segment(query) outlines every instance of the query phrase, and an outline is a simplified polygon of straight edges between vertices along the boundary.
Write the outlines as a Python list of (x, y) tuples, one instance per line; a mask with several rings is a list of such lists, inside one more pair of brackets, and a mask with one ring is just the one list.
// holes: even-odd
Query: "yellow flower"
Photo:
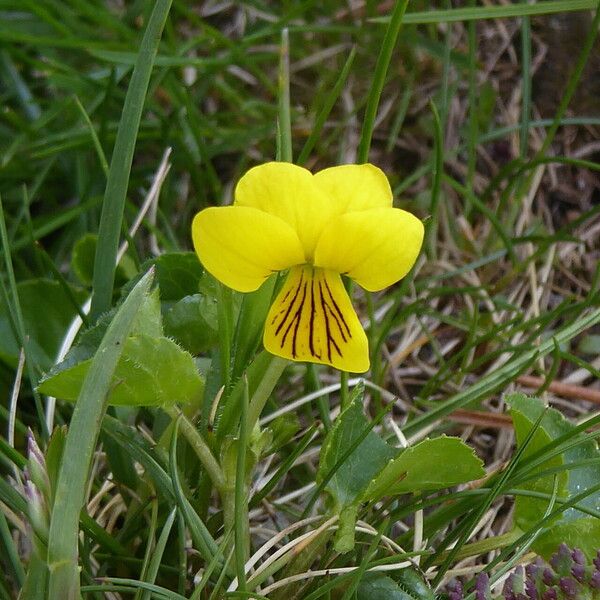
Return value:
[(381, 170), (370, 164), (337, 166), (312, 174), (308, 170), (289, 163), (271, 162), (252, 168), (237, 183), (234, 206), (208, 208), (196, 214), (192, 226), (192, 236), (195, 249), (206, 270), (227, 286), (241, 292), (255, 291), (271, 274), (289, 269), (285, 283), (271, 307), (266, 321), (263, 340), (268, 352), (288, 359), (326, 364), (350, 372), (366, 372), (370, 366), (367, 339), (339, 275), (347, 275), (368, 291), (378, 291), (396, 282), (407, 274), (417, 258), (423, 240), (423, 226), (420, 220), (408, 212), (392, 207), (392, 193), (387, 178)]

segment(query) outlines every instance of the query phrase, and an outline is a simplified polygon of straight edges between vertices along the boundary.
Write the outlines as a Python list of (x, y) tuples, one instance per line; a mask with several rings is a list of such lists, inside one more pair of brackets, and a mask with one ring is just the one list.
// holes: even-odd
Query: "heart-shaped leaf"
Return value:
[(385, 496), (421, 491), (436, 490), (482, 477), (484, 473), (481, 460), (477, 457), (472, 449), (459, 439), (444, 436), (423, 441), (407, 449), (397, 449), (388, 444), (375, 432), (363, 413), (362, 404), (364, 389), (361, 385), (354, 389), (350, 404), (339, 416), (324, 443), (317, 475), (317, 482), (325, 482), (324, 488), (333, 499), (334, 509), (340, 517), (335, 546), (338, 552), (347, 552), (354, 546), (354, 527), (361, 502), (377, 500)]
[[(117, 365), (113, 379), (113, 385), (108, 396), (108, 404), (137, 406), (166, 405), (177, 403), (200, 402), (203, 389), (203, 381), (196, 368), (193, 357), (168, 338), (164, 337), (155, 338), (144, 334), (138, 334), (127, 337), (122, 355)], [(45, 378), (39, 385), (39, 392), (67, 400), (77, 400), (82, 384), (91, 364), (90, 358)]]
[[(545, 412), (538, 427), (523, 454), (524, 461), (530, 456), (555, 439), (573, 431), (574, 425), (555, 409), (548, 409), (541, 400), (520, 394), (511, 394), (506, 400), (510, 407), (518, 444), (522, 443), (541, 414)], [(580, 548), (590, 559), (595, 556), (600, 538), (600, 527), (598, 519), (571, 507), (564, 512), (534, 541), (533, 548), (547, 559), (561, 542), (567, 542), (570, 546)], [(585, 466), (563, 471), (558, 474), (558, 496), (568, 498), (582, 493), (596, 485), (600, 480), (600, 466), (593, 462)], [(536, 471), (586, 460), (598, 460), (600, 456), (597, 444), (593, 440), (585, 439), (581, 433), (573, 434), (572, 440), (580, 442), (560, 454), (549, 459), (537, 467)], [(515, 520), (520, 528), (527, 531), (536, 525), (549, 505), (547, 500), (521, 496), (516, 499)], [(555, 474), (524, 482), (519, 487), (533, 491), (546, 493), (550, 496), (553, 492)], [(580, 501), (580, 505), (595, 511), (600, 511), (600, 492), (595, 492)]]
[[(339, 416), (324, 442), (316, 481), (323, 481), (337, 467), (334, 473), (330, 478), (325, 488), (333, 498), (337, 509), (357, 503), (362, 499), (365, 490), (371, 481), (398, 452), (374, 432), (369, 430), (369, 425), (363, 413), (362, 404), (363, 386), (355, 388), (352, 400), (348, 408)], [(353, 445), (362, 437), (365, 437), (340, 465), (339, 462)]]
[(401, 451), (401, 454), (389, 462), (367, 488), (362, 497), (366, 500), (377, 500), (384, 496), (421, 491), (437, 490), (482, 477), (485, 473), (482, 462), (474, 453), (472, 449), (459, 438), (442, 436), (437, 438), (423, 440), (417, 444)]

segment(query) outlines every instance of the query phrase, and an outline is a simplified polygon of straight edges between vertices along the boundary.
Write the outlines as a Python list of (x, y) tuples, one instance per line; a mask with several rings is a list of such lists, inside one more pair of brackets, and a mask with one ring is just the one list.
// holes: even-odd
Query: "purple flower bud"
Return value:
[(600, 589), (600, 570), (597, 570), (593, 572), (590, 582), (590, 586), (595, 589)]
[(50, 484), (47, 472), (47, 468), (44, 456), (39, 447), (31, 430), (28, 430), (27, 436), (28, 466), (27, 476), (36, 486), (47, 499), (49, 497), (50, 489)]
[(581, 583), (584, 581), (585, 575), (585, 566), (581, 564), (574, 564), (571, 570), (571, 573), (576, 580)]
[(593, 561), (594, 565), (596, 568), (596, 569), (600, 570), (600, 549), (599, 551), (598, 549), (597, 554)]
[(572, 551), (571, 556), (574, 562), (579, 565), (585, 565), (586, 563), (586, 558), (584, 554), (581, 549), (577, 548), (576, 548)]
[(533, 564), (528, 564), (525, 569), (526, 576), (529, 578), (534, 579), (538, 573), (540, 566), (536, 564), (531, 563)]
[(561, 543), (556, 553), (551, 557), (550, 563), (555, 571), (560, 575), (566, 576), (570, 574), (570, 570), (573, 563), (573, 560), (571, 556), (571, 552), (569, 548), (565, 543)]
[(554, 573), (549, 568), (545, 568), (543, 572), (542, 579), (544, 584), (549, 587), (552, 586), (556, 582)]
[(513, 586), (514, 578), (514, 573), (511, 573), (505, 581), (502, 592), (505, 600), (516, 600), (516, 596), (514, 592)]
[(532, 577), (528, 577), (525, 584), (526, 598), (529, 600), (537, 600), (539, 599), (537, 587), (535, 581)]
[(449, 600), (463, 600), (464, 596), (463, 591), (463, 586), (459, 580), (453, 580), (448, 583), (447, 588), (448, 593), (449, 591)]
[(571, 554), (571, 551), (569, 547), (566, 543), (562, 542), (559, 546), (558, 550), (558, 554), (563, 557)]
[(47, 539), (49, 528), (49, 517), (45, 502), (43, 497), (35, 485), (32, 481), (26, 481), (24, 487), (25, 495), (27, 499), (27, 514), (32, 528), (41, 539)]
[(37, 462), (45, 468), (45, 459), (43, 454), (39, 447), (31, 429), (28, 429), (27, 434), (27, 448), (28, 458)]
[(555, 588), (548, 588), (544, 593), (542, 597), (542, 600), (557, 600), (558, 596), (556, 591)]
[(26, 479), (24, 486), (24, 492), (29, 504), (38, 502), (39, 503), (44, 502), (36, 486), (30, 480)]
[(568, 598), (576, 598), (578, 586), (575, 580), (569, 577), (562, 577), (559, 582), (560, 588), (565, 594)]
[(476, 587), (475, 591), (476, 595), (476, 600), (488, 600), (489, 596), (489, 578), (486, 572), (480, 572), (476, 579)]

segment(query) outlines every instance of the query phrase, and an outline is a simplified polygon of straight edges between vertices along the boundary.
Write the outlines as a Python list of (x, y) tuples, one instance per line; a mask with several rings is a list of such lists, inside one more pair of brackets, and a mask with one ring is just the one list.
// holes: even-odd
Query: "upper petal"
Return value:
[(305, 259), (308, 261), (312, 259), (317, 242), (324, 227), (336, 211), (336, 207), (329, 197), (315, 184), (314, 177), (307, 169), (286, 162), (269, 162), (250, 169), (239, 181), (235, 190), (235, 206), (252, 207), (280, 218), (290, 225), (296, 232), (304, 248)]
[(333, 221), (325, 228), (315, 251), (315, 266), (327, 268), (348, 275), (364, 288), (370, 291), (377, 291), (394, 283), (406, 275), (413, 265), (419, 253), (423, 240), (424, 228), (422, 222), (412, 214), (403, 210), (392, 208), (380, 208), (369, 210), (346, 213)]
[(249, 292), (258, 289), (267, 277), (273, 273), (304, 262), (303, 250), (298, 237), (292, 227), (280, 219), (255, 208), (236, 206), (207, 208), (196, 215), (192, 224), (192, 235), (194, 247), (205, 268), (216, 278), (229, 287), (242, 292)]
[(357, 165), (353, 164), (337, 166), (320, 171), (314, 175), (314, 179), (319, 188), (335, 201), (340, 214), (346, 212), (388, 207), (392, 206), (393, 197), (389, 182), (382, 170), (369, 163)]

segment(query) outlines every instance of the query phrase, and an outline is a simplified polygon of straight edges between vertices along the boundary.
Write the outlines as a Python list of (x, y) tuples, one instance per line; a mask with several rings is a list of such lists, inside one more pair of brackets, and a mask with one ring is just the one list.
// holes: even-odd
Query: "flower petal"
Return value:
[(272, 273), (304, 262), (303, 250), (297, 235), (289, 225), (280, 219), (254, 208), (230, 206), (209, 208), (197, 213), (192, 224), (192, 235), (194, 247), (205, 268), (216, 278), (229, 287), (241, 292), (255, 291)]
[(336, 202), (339, 214), (346, 212), (388, 207), (392, 206), (393, 197), (389, 182), (384, 172), (371, 163), (357, 165), (353, 164), (337, 166), (320, 171), (313, 176), (317, 186)]
[(315, 266), (333, 270), (347, 275), (368, 291), (377, 291), (394, 283), (406, 275), (413, 265), (419, 253), (422, 244), (424, 231), (422, 222), (412, 214), (402, 210), (393, 208), (381, 208), (347, 213), (334, 220), (325, 228), (315, 251)]
[(271, 353), (291, 360), (312, 362), (330, 365), (341, 370), (352, 372), (366, 372), (369, 366), (368, 341), (339, 275), (331, 271), (303, 265), (291, 269), (281, 290), (271, 308), (267, 318), (264, 334), (264, 346)]
[(269, 162), (250, 169), (238, 182), (235, 192), (235, 206), (252, 207), (280, 218), (290, 225), (297, 233), (304, 249), (305, 261), (311, 261), (315, 247), (322, 230), (336, 211), (336, 205), (315, 185), (313, 176), (308, 170), (290, 163), (280, 162)]

